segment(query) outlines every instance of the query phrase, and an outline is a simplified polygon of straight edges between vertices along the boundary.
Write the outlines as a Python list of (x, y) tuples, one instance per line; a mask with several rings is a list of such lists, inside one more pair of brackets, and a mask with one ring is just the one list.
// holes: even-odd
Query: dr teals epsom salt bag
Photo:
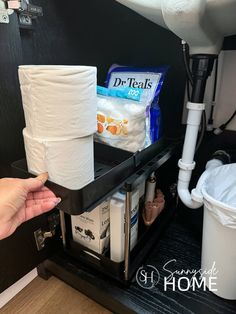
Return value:
[(146, 106), (146, 111), (147, 119), (146, 123), (147, 131), (146, 142), (145, 147), (155, 142), (159, 139), (160, 135), (161, 114), (159, 104), (159, 95), (161, 90), (165, 75), (168, 69), (167, 66), (151, 68), (141, 68), (131, 67), (116, 65), (112, 65), (108, 72), (106, 86), (111, 89), (118, 89), (126, 87), (142, 89), (143, 91), (142, 98), (142, 102), (145, 102)]

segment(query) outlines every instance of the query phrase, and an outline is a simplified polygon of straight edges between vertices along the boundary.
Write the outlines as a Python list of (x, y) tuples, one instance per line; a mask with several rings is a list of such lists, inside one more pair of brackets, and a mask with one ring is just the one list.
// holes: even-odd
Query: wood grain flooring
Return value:
[(88, 314), (86, 313), (93, 314), (93, 313), (100, 314), (109, 314), (110, 312), (95, 302), (55, 277), (51, 277), (46, 281), (38, 277), (37, 277), (8, 303), (0, 311), (1, 314), (16, 314), (20, 313), (25, 314), (55, 314), (53, 313), (62, 314), (81, 314), (79, 313)]

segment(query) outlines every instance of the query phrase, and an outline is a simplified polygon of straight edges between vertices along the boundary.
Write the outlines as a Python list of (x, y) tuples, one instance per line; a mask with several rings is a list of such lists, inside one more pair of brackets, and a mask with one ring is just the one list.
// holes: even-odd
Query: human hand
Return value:
[(55, 196), (53, 192), (43, 185), (48, 180), (48, 174), (44, 173), (35, 178), (25, 179), (6, 178), (0, 179), (0, 240), (9, 236), (15, 231), (17, 227), (21, 225), (22, 223), (39, 215), (49, 211), (55, 207), (61, 200), (61, 199)]

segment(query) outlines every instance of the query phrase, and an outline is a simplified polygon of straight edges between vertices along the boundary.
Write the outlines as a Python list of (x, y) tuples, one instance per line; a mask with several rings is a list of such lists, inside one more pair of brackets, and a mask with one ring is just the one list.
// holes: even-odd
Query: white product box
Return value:
[(81, 244), (98, 253), (103, 254), (104, 249), (108, 247), (110, 238), (110, 200), (106, 200), (90, 212), (86, 212), (80, 215), (71, 216), (73, 240)]
[[(125, 209), (125, 194), (122, 192), (117, 192), (112, 196), (110, 206), (110, 230), (111, 234), (110, 239), (110, 246), (111, 260), (118, 263), (124, 260), (124, 250), (125, 232), (124, 227), (125, 219), (124, 221)], [(140, 192), (139, 188), (132, 192), (131, 205), (131, 214), (130, 247), (130, 252), (134, 247), (138, 240), (138, 230), (139, 208), (139, 198)]]

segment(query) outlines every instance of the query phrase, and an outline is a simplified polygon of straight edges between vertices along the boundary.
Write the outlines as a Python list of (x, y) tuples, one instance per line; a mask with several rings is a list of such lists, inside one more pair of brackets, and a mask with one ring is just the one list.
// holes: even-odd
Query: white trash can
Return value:
[[(217, 295), (225, 299), (236, 300), (236, 163), (232, 164), (224, 165), (213, 170), (207, 179), (202, 189), (202, 193), (204, 198), (204, 215), (203, 228), (202, 251), (202, 257), (201, 268), (203, 272), (203, 276), (206, 280), (207, 285), (210, 290)], [(210, 277), (213, 277), (212, 286), (209, 287), (209, 283)]]

